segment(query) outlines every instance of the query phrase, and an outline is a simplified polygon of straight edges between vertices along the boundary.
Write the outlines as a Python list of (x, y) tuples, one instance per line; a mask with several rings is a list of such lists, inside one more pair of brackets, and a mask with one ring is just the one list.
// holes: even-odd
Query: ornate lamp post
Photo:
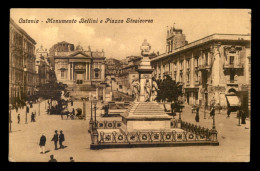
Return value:
[[(26, 75), (27, 69), (25, 65), (24, 68), (24, 73), (23, 71), (24, 75), (23, 79), (24, 77), (23, 82), (24, 87), (22, 88), (24, 88), (23, 93), (24, 93), (24, 97), (26, 97), (26, 91), (24, 90), (26, 90), (25, 86), (26, 80)], [(27, 110), (26, 108), (26, 113), (25, 124), (27, 124)], [(27, 102), (26, 101), (26, 103), (27, 103)]]
[(9, 130), (10, 128), (9, 132), (11, 133), (12, 132), (11, 125), (12, 124), (11, 113), (12, 106), (13, 105), (9, 104), (9, 123), (10, 125)]
[(93, 98), (91, 94), (90, 98), (91, 106), (91, 115), (89, 123), (89, 128), (88, 132), (91, 133), (93, 128), (93, 118), (92, 111), (93, 113), (92, 104)]
[(94, 124), (92, 126), (93, 128), (91, 134), (92, 144), (97, 144), (98, 142), (98, 133), (97, 129), (96, 116), (96, 109), (97, 99), (94, 97), (93, 101), (95, 113), (95, 117)]

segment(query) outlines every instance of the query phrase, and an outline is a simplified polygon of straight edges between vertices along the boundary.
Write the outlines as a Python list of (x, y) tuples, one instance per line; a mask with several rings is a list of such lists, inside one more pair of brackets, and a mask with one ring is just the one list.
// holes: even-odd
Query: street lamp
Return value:
[(10, 134), (12, 132), (11, 125), (12, 121), (11, 116), (11, 112), (12, 104), (9, 104), (9, 118), (10, 130)]
[(92, 111), (93, 113), (92, 109), (93, 111), (92, 106), (93, 96), (91, 95), (89, 99), (91, 103), (90, 108), (91, 106), (91, 115), (89, 123), (89, 129), (88, 131), (90, 134), (93, 128), (93, 118)]
[[(26, 97), (26, 90), (25, 86), (26, 82), (26, 74), (27, 70), (26, 66), (24, 66), (24, 70), (23, 75), (24, 73), (23, 80), (23, 85), (24, 91), (23, 89), (24, 97), (25, 99)], [(25, 124), (27, 124), (27, 107), (25, 112), (26, 112)], [(27, 102), (26, 101), (26, 103), (27, 103)], [(26, 106), (27, 106), (27, 105), (26, 104)]]
[(95, 117), (94, 124), (91, 134), (92, 144), (97, 144), (98, 142), (98, 133), (97, 129), (96, 116), (96, 108), (97, 100), (94, 96), (93, 102), (95, 111)]
[(96, 124), (94, 124), (96, 128), (97, 124), (96, 121), (97, 123), (96, 118), (96, 109), (97, 101), (96, 97), (94, 97), (93, 101), (94, 107), (95, 114), (94, 112), (95, 116), (95, 118), (94, 123)]

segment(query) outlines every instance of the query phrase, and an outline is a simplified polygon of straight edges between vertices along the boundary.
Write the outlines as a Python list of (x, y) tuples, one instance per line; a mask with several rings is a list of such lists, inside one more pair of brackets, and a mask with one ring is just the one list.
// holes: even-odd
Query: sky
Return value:
[[(76, 46), (79, 44), (86, 50), (89, 45), (92, 51), (101, 50), (103, 49), (107, 58), (123, 59), (127, 56), (140, 55), (140, 47), (145, 38), (151, 44), (151, 52), (156, 52), (165, 53), (166, 49), (166, 38), (167, 28), (174, 26), (175, 28), (182, 29), (188, 43), (215, 33), (232, 34), (251, 34), (251, 10), (247, 9), (22, 9), (12, 8), (9, 16), (37, 42), (36, 49), (43, 45), (43, 47), (48, 49), (58, 42), (65, 41), (72, 43)], [(48, 23), (44, 22), (49, 18), (64, 20), (76, 19), (78, 22), (81, 18), (90, 19), (106, 20), (108, 18), (115, 20), (122, 20), (126, 21), (127, 18), (138, 19), (152, 19), (154, 23), (103, 23)], [(40, 23), (19, 23), (20, 18), (32, 20), (38, 19)]]

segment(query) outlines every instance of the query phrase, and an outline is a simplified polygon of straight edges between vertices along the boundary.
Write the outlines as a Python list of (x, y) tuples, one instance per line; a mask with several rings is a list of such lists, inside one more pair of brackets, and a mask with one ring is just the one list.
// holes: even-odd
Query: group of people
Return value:
[[(57, 130), (55, 130), (55, 133), (51, 141), (54, 141), (55, 150), (58, 150), (57, 144), (59, 141), (60, 148), (64, 148), (64, 145), (62, 144), (65, 140), (65, 137), (62, 130), (61, 130), (59, 135)], [(46, 136), (42, 133), (41, 137), (40, 138), (39, 146), (40, 148), (40, 152), (41, 154), (45, 154), (45, 148), (46, 140)]]
[[(241, 106), (238, 111), (238, 117), (241, 118), (241, 124), (246, 124), (246, 114), (243, 110)], [(214, 117), (215, 115), (215, 107), (213, 104), (211, 107), (209, 119)], [(196, 106), (195, 110), (196, 109), (195, 121), (198, 122), (199, 122), (199, 106)], [(230, 118), (231, 109), (229, 108), (228, 107), (227, 114), (227, 118)]]
[[(57, 161), (54, 157), (54, 155), (50, 155), (50, 159), (49, 162), (57, 162)], [(70, 157), (70, 162), (74, 162), (74, 161), (73, 157)]]

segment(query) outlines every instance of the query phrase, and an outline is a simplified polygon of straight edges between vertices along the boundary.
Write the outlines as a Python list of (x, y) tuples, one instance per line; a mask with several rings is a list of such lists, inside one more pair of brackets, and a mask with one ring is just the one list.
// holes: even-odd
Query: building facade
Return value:
[[(250, 56), (250, 35), (225, 34), (214, 34), (188, 44), (185, 40), (180, 39), (181, 43), (175, 42), (179, 39), (172, 39), (172, 44), (181, 44), (185, 41), (184, 45), (176, 48), (166, 48), (166, 53), (152, 59), (151, 63), (154, 69), (153, 75), (158, 79), (163, 79), (163, 75), (169, 75), (174, 80), (181, 83), (183, 85), (186, 102), (191, 105), (196, 104), (207, 107), (211, 105), (212, 103), (217, 104), (225, 108), (229, 103), (233, 103), (236, 99), (231, 100), (228, 95), (235, 94), (238, 98), (241, 104), (245, 109), (249, 109), (248, 100), (248, 91), (250, 91), (250, 71), (251, 65), (248, 57)], [(167, 36), (167, 42), (169, 42), (169, 36)], [(169, 35), (170, 31), (167, 32)]]
[(37, 85), (40, 85), (45, 84), (49, 82), (49, 73), (51, 68), (50, 63), (48, 56), (48, 52), (46, 48), (44, 49), (42, 45), (41, 46), (41, 47), (37, 49), (36, 50), (36, 61), (35, 65), (36, 73), (38, 74), (37, 81)]
[(50, 49), (50, 58), (52, 58), (54, 65), (57, 81), (66, 84), (74, 90), (87, 91), (93, 91), (93, 88), (96, 88), (97, 96), (102, 96), (102, 92), (105, 85), (105, 60), (104, 51), (91, 51), (90, 47), (85, 51), (79, 44), (75, 49), (73, 44), (68, 43), (64, 41), (58, 43), (54, 45)]
[(34, 39), (32, 38), (20, 27), (10, 18), (9, 39), (9, 96), (11, 99), (14, 98), (24, 99), (29, 96), (36, 94), (36, 84), (37, 74), (35, 70), (35, 58), (36, 60), (35, 51), (35, 47), (36, 43)]

